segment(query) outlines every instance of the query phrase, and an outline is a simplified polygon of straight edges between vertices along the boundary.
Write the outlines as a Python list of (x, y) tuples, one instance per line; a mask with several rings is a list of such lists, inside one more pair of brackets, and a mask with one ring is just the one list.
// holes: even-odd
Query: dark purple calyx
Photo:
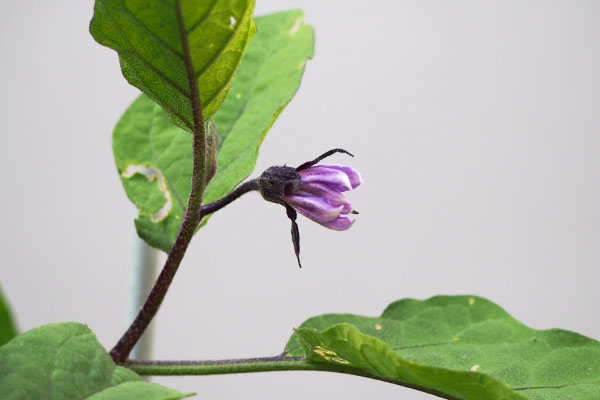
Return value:
[(297, 192), (302, 183), (302, 179), (299, 173), (294, 168), (285, 166), (272, 166), (263, 172), (263, 174), (258, 178), (259, 188), (261, 194), (265, 200), (280, 204), (284, 204), (283, 195)]

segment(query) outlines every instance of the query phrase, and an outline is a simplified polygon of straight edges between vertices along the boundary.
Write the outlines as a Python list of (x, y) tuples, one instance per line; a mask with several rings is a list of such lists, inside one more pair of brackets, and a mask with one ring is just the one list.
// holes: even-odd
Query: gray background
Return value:
[[(278, 163), (298, 164), (332, 147), (344, 147), (356, 153), (355, 160), (337, 156), (334, 162), (348, 162), (362, 173), (365, 184), (350, 195), (361, 215), (352, 230), (338, 234), (301, 218), (303, 270), (296, 267), (289, 236), (289, 224), (282, 209), (251, 194), (219, 213), (195, 239), (158, 316), (156, 358), (208, 359), (278, 354), (295, 326), (311, 315), (327, 312), (350, 312), (377, 316), (390, 301), (405, 297), (425, 298), (437, 294), (474, 294), (489, 297), (523, 322), (535, 328), (562, 327), (600, 339), (600, 323), (598, 319), (600, 245), (600, 1), (342, 1), (258, 0), (257, 15), (300, 6), (316, 30), (316, 56), (308, 65), (300, 92), (270, 131), (262, 147), (256, 172)], [(115, 52), (97, 45), (87, 32), (93, 1), (3, 1), (0, 6), (0, 164), (3, 182), (0, 215), (0, 280), (14, 308), (21, 330), (60, 320), (86, 322), (106, 347), (112, 346), (123, 331), (134, 212), (121, 187), (111, 155), (111, 128), (138, 92), (122, 78)], [(161, 378), (155, 380), (209, 399), (347, 398), (424, 399), (432, 397), (384, 383), (333, 374), (292, 372), (208, 377)]]

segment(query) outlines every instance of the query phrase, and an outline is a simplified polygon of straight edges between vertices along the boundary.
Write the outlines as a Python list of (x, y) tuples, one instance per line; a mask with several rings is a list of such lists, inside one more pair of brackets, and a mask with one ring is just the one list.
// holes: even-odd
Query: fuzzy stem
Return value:
[(180, 0), (175, 0), (179, 31), (181, 38), (185, 65), (191, 97), (193, 120), (193, 169), (190, 195), (187, 208), (180, 229), (163, 268), (145, 303), (135, 319), (116, 345), (109, 354), (117, 364), (123, 364), (134, 346), (138, 341), (156, 314), (178, 269), (201, 218), (200, 208), (205, 187), (206, 145), (206, 136), (202, 105), (200, 98), (199, 89), (193, 65), (181, 8)]
[(253, 179), (246, 182), (242, 184), (235, 189), (230, 193), (222, 198), (212, 203), (202, 205), (201, 210), (201, 215), (204, 216), (215, 212), (226, 206), (240, 197), (246, 193), (251, 192), (249, 191), (259, 190), (259, 185), (257, 179)]

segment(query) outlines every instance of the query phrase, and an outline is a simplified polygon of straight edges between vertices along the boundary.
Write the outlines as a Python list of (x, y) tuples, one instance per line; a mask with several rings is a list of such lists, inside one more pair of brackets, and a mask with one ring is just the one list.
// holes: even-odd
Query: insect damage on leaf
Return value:
[(331, 361), (336, 362), (342, 364), (350, 364), (350, 362), (338, 356), (336, 352), (328, 348), (323, 345), (317, 345), (312, 347), (312, 352), (318, 355), (322, 358), (327, 361)]
[(157, 181), (159, 189), (165, 198), (165, 203), (160, 209), (151, 215), (151, 220), (154, 222), (159, 222), (163, 220), (168, 216), (173, 204), (170, 192), (169, 192), (164, 175), (156, 169), (151, 167), (140, 165), (128, 165), (124, 172), (120, 175), (124, 178), (130, 178), (137, 174), (144, 175), (150, 181)]
[(287, 32), (291, 35), (289, 36), (294, 36), (299, 30), (303, 23), (304, 17), (302, 14), (300, 17), (295, 20), (294, 24), (290, 30)]

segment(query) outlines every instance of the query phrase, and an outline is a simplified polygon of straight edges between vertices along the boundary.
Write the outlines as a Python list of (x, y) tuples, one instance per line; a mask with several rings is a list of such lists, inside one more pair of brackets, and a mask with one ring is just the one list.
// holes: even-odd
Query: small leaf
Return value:
[[(290, 11), (257, 18), (259, 32), (249, 46), (234, 80), (233, 88), (224, 104), (214, 117), (221, 143), (218, 153), (218, 171), (205, 192), (204, 203), (212, 202), (225, 195), (252, 172), (256, 162), (258, 148), (274, 121), (298, 89), (306, 60), (312, 56), (314, 41), (312, 27), (303, 23), (302, 11)], [(163, 110), (142, 94), (126, 111), (115, 127), (113, 135), (113, 148), (116, 165), (128, 197), (139, 208), (139, 215), (135, 222), (138, 234), (149, 244), (164, 251), (169, 251), (179, 229), (189, 195), (192, 169), (192, 138), (188, 133), (172, 125), (167, 119)]]
[(600, 343), (576, 333), (557, 329), (537, 330), (529, 328), (514, 319), (501, 308), (485, 299), (473, 296), (439, 296), (423, 301), (406, 299), (390, 304), (381, 317), (366, 317), (348, 314), (331, 314), (310, 318), (297, 330), (286, 346), (289, 356), (305, 356), (312, 362), (328, 365), (333, 369), (347, 369), (449, 398), (464, 399), (515, 399), (554, 400), (565, 399), (594, 400), (600, 398)]
[(2, 346), (13, 338), (17, 335), (17, 330), (12, 317), (10, 310), (9, 305), (0, 287), (0, 346)]
[(47, 325), (33, 329), (15, 338), (0, 349), (0, 398), (5, 399), (90, 399), (99, 400), (136, 398), (151, 399), (179, 399), (190, 396), (162, 386), (145, 382), (134, 372), (124, 367), (116, 366), (109, 355), (98, 342), (94, 334), (86, 326), (76, 323), (64, 323)]
[[(96, 0), (90, 31), (96, 42), (118, 51), (123, 74), (130, 83), (140, 89), (163, 107), (172, 121), (190, 132), (193, 126), (191, 81), (188, 74), (194, 74), (197, 85), (205, 119), (210, 118), (223, 102), (248, 43), (256, 31), (252, 16), (255, 0), (213, 0), (209, 1), (187, 0)], [(191, 65), (186, 64), (186, 52), (190, 53)]]

